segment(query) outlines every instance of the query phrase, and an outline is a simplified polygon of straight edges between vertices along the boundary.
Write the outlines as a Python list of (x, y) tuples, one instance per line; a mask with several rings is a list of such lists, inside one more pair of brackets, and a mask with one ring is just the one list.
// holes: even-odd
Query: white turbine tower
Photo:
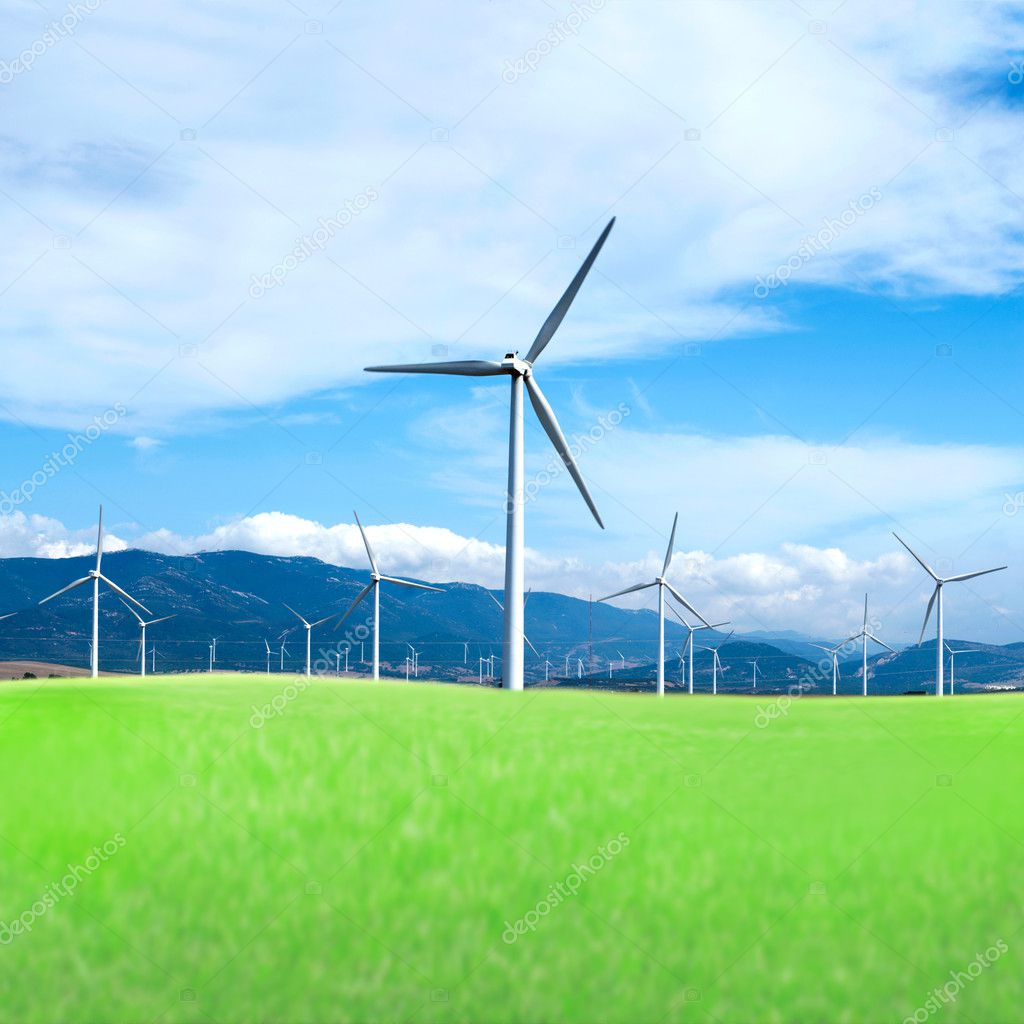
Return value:
[(753, 671), (753, 693), (754, 691), (756, 694), (757, 682), (758, 658), (756, 657), (752, 659)]
[(694, 672), (693, 659), (694, 651), (693, 640), (695, 632), (707, 629), (717, 629), (729, 623), (728, 621), (710, 625), (692, 625), (682, 616), (677, 612), (673, 606), (668, 607), (688, 632), (687, 640), (683, 650), (688, 650), (688, 694), (694, 694)]
[[(140, 675), (144, 677), (146, 674), (146, 653), (145, 649), (146, 633), (147, 627), (174, 618), (175, 614), (170, 615), (148, 621), (144, 620), (128, 603), (122, 600), (121, 602), (136, 619), (140, 628)], [(155, 667), (155, 654), (154, 656), (154, 669)]]
[(936, 612), (937, 626), (936, 661), (936, 695), (942, 697), (944, 692), (943, 613), (943, 597), (942, 588), (946, 583), (959, 582), (1006, 569), (1006, 565), (999, 567), (971, 572), (943, 578), (938, 576), (925, 561), (912, 550), (896, 533), (892, 534), (931, 577), (936, 585), (928, 604), (918, 644), (922, 643), (933, 606), (937, 604)]
[(832, 662), (833, 680), (833, 687), (832, 692), (833, 696), (837, 696), (837, 686), (839, 678), (838, 657), (838, 652), (845, 644), (840, 644), (834, 647), (829, 647), (817, 644), (810, 645), (829, 654)]
[(862, 629), (852, 636), (843, 641), (840, 647), (860, 638), (862, 642), (862, 695), (867, 697), (867, 643), (869, 639), (895, 654), (895, 650), (876, 637), (868, 628), (867, 624), (868, 608), (868, 597), (865, 593), (864, 610), (864, 615)]
[(665, 578), (672, 559), (674, 540), (678, 518), (677, 512), (673, 524), (661, 574), (652, 581), (634, 585), (623, 590), (599, 599), (600, 602), (652, 587), (658, 587), (658, 610), (659, 624), (657, 666), (657, 695), (664, 696), (664, 669), (665, 651), (664, 647), (665, 627), (665, 594), (666, 590), (682, 605), (710, 629), (710, 625)]
[(268, 640), (265, 639), (266, 653), (266, 672), (269, 676), (271, 672), (271, 665), (272, 651)]
[(286, 603), (282, 602), (283, 606), (299, 619), (304, 625), (306, 632), (306, 665), (305, 674), (307, 678), (311, 676), (311, 633), (312, 629), (327, 622), (337, 614), (336, 612), (331, 614), (312, 623), (308, 621), (294, 609)]
[(380, 583), (387, 582), (406, 587), (436, 592), (444, 592), (442, 589), (393, 577), (385, 576), (380, 573), (376, 559), (357, 513), (353, 512), (361, 534), (371, 567), (371, 582), (361, 590), (349, 608), (334, 627), (336, 631), (371, 590), (374, 596), (373, 674), (373, 680), (379, 680), (380, 620)]
[(479, 360), (367, 367), (368, 371), (443, 374), (472, 377), (509, 376), (511, 385), (508, 479), (506, 501), (505, 602), (503, 636), (503, 688), (522, 691), (524, 684), (523, 592), (525, 575), (524, 554), (524, 438), (523, 391), (524, 385), (536, 415), (600, 527), (603, 523), (576, 464), (567, 441), (550, 406), (536, 381), (534, 365), (560, 326), (615, 222), (613, 217), (599, 237), (565, 292), (544, 323), (524, 359), (519, 359), (517, 351), (508, 352), (501, 362)]
[(950, 695), (954, 695), (955, 681), (955, 656), (960, 655), (978, 654), (983, 652), (976, 649), (961, 649), (955, 650), (950, 647), (948, 643), (945, 643), (945, 648), (950, 656)]
[(91, 582), (93, 586), (92, 640), (90, 657), (92, 678), (98, 677), (99, 665), (99, 587), (101, 580), (112, 590), (148, 614), (152, 614), (146, 607), (101, 573), (101, 564), (103, 551), (102, 544), (103, 539), (102, 526), (103, 509), (101, 504), (99, 511), (96, 564), (95, 569), (89, 571), (88, 575), (71, 583), (40, 601), (40, 605), (84, 584)]
[(717, 695), (717, 676), (719, 671), (726, 671), (721, 664), (719, 653), (720, 648), (724, 646), (735, 632), (731, 631), (729, 635), (719, 643), (717, 647), (704, 646), (699, 648), (704, 650), (711, 651), (713, 655), (713, 686), (712, 693)]

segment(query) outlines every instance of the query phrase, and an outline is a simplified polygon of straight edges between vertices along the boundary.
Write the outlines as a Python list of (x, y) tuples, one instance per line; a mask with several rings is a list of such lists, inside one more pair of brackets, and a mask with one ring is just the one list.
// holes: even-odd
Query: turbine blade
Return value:
[(91, 581), (92, 577), (87, 576), (73, 582), (38, 602), (40, 605), (49, 601), (83, 584)]
[(534, 362), (541, 354), (562, 322), (609, 234), (615, 222), (614, 216), (602, 232), (570, 284), (542, 326), (526, 357), (527, 362)]
[(879, 639), (875, 635), (870, 632), (867, 632), (867, 637), (877, 644), (885, 648), (895, 655), (896, 651), (887, 644)]
[(103, 506), (100, 504), (99, 511), (97, 545), (96, 572), (100, 573), (102, 554), (102, 532)]
[(385, 576), (381, 576), (381, 580), (402, 586), (436, 592), (444, 592), (443, 589), (402, 579)]
[(485, 591), (488, 595), (494, 602), (503, 613), (504, 611), (504, 607), (501, 601), (500, 601), (489, 591)]
[(373, 589), (376, 582), (372, 581), (361, 590), (345, 613), (340, 618), (334, 629), (335, 632), (369, 592)]
[(524, 597), (524, 609), (529, 600), (530, 596), (532, 593), (532, 585), (527, 591)]
[(310, 624), (312, 628), (323, 624), (335, 617), (339, 613), (335, 612), (316, 621)]
[(540, 657), (539, 653), (533, 644), (529, 639), (524, 632), (523, 637), (524, 641), (538, 658)]
[(717, 650), (719, 650), (725, 646), (734, 634), (736, 630), (732, 630), (728, 636), (719, 644)]
[(401, 364), (365, 367), (365, 371), (370, 372), (438, 374), (445, 375), (474, 376), (472, 377), (501, 375), (508, 372), (499, 362), (479, 360), (464, 360), (433, 363)]
[(0, 621), (12, 617), (19, 613), (15, 612), (7, 613), (3, 615), (0, 615)]
[(1005, 570), (1008, 566), (1003, 566), (959, 575), (945, 579), (944, 582), (955, 582), (962, 581), (999, 571)]
[(676, 617), (678, 621), (682, 624), (689, 630), (692, 629), (690, 625), (679, 613), (671, 603), (667, 603), (667, 607), (672, 614)]
[(122, 600), (120, 602), (125, 606), (136, 619), (142, 625), (144, 622), (143, 618), (126, 601)]
[(305, 625), (311, 625), (294, 609), (286, 603), (282, 602), (283, 606), (290, 611), (294, 615)]
[(134, 598), (108, 578), (102, 575), (98, 577), (114, 591), (124, 598), (130, 601), (148, 614), (152, 614), (150, 610), (140, 602)]
[(269, 643), (265, 638), (266, 653), (269, 655), (272, 653)]
[(952, 654), (956, 653), (950, 647), (948, 643), (944, 641), (943, 645), (945, 649), (948, 653)]
[(923, 639), (936, 598), (939, 592), (939, 587), (936, 586), (929, 601), (926, 612), (919, 640), (919, 646), (923, 641)]
[(832, 653), (832, 649), (828, 647), (821, 645), (812, 643), (811, 646), (826, 652)]
[(868, 596), (869, 595), (865, 594), (864, 607), (864, 612), (863, 627), (866, 631), (867, 627), (868, 607)]
[(700, 620), (706, 627), (710, 628), (710, 623), (670, 584), (666, 583), (665, 585), (674, 598)]
[(528, 393), (535, 412), (549, 438), (573, 479), (599, 526), (603, 529), (604, 525), (596, 506), (584, 482), (572, 455), (565, 437), (552, 410), (532, 374), (524, 377)]
[(598, 599), (599, 603), (627, 594), (652, 587), (658, 584), (655, 582), (649, 582), (635, 585), (607, 596)]
[(360, 531), (368, 556), (371, 567), (374, 573), (378, 573), (379, 571), (375, 557), (364, 529), (358, 516), (358, 513), (354, 511), (353, 513)]
[(151, 626), (176, 617), (176, 613), (153, 620), (145, 624), (148, 626)]
[(662, 576), (666, 576), (672, 559), (674, 541), (678, 519), (678, 512), (676, 512), (674, 518), (663, 566), (663, 571)]
[(860, 638), (863, 633), (859, 632), (846, 639), (836, 646), (833, 650), (837, 651), (847, 644), (851, 642)]
[(915, 559), (936, 582), (940, 578), (923, 559), (919, 556), (893, 531), (893, 535), (899, 542)]

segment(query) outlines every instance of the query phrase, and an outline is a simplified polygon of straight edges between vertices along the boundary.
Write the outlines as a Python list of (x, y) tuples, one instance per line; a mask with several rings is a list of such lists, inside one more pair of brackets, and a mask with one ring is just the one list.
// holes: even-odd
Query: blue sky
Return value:
[[(1020, 333), (1024, 175), (1018, 156), (1024, 27), (1007, 5), (839, 3), (631, 4), (608, 2), (364, 6), (267, 3), (137, 9), (95, 0), (76, 9), (24, 0), (2, 14), (0, 215), (9, 243), (0, 257), (0, 471), (8, 496), (75, 432), (113, 408), (112, 424), (27, 499), (0, 507), (0, 553), (61, 555), (88, 549), (97, 502), (105, 501), (114, 543), (176, 551), (235, 546), (363, 564), (350, 510), (364, 512), (393, 571), (500, 585), (507, 393), (501, 382), (368, 377), (364, 364), (523, 352), (609, 216), (618, 224), (537, 373), (567, 432), (584, 434), (616, 407), (628, 414), (580, 459), (608, 528), (597, 532), (565, 474), (542, 490), (527, 512), (528, 573), (534, 586), (584, 595), (617, 589), (654, 571), (676, 508), (681, 524), (673, 578), (703, 607), (744, 627), (843, 633), (870, 589), (884, 639), (915, 641), (928, 588), (889, 534), (896, 528), (929, 557), (962, 570), (1010, 562), (1010, 571), (965, 587), (949, 609), (951, 635), (1006, 641), (1024, 636), (1022, 522), (1013, 498), (1024, 489)], [(544, 470), (553, 453), (534, 423), (528, 426), (528, 475)], [(757, 285), (788, 264), (792, 276), (766, 294)], [(47, 24), (65, 16), (73, 31), (47, 35)], [(285, 266), (296, 245), (309, 257)]]

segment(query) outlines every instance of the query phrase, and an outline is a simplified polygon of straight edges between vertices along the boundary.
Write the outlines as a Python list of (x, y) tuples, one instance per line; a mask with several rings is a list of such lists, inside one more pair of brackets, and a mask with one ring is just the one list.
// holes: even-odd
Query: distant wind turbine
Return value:
[(311, 633), (312, 629), (327, 622), (337, 614), (336, 612), (313, 622), (308, 621), (294, 609), (286, 603), (282, 602), (283, 606), (287, 609), (301, 621), (305, 628), (306, 634), (306, 663), (305, 674), (307, 678), (311, 676)]
[(269, 676), (271, 672), (271, 665), (272, 651), (268, 640), (265, 639), (266, 653), (266, 672)]
[(478, 360), (366, 367), (371, 372), (446, 374), (472, 377), (509, 376), (511, 383), (511, 396), (507, 496), (506, 500), (505, 601), (503, 633), (503, 688), (520, 691), (524, 685), (523, 593), (525, 573), (524, 554), (524, 436), (523, 393), (524, 385), (536, 415), (579, 490), (599, 526), (604, 526), (576, 464), (564, 434), (534, 375), (534, 363), (545, 349), (560, 326), (615, 222), (613, 217), (601, 234), (567, 289), (542, 326), (525, 358), (520, 359), (516, 350), (508, 351), (501, 362)]
[(843, 641), (840, 647), (860, 638), (862, 642), (862, 695), (867, 697), (867, 643), (869, 639), (895, 654), (895, 650), (876, 637), (868, 628), (867, 622), (868, 614), (868, 597), (865, 593), (863, 626), (857, 633)]
[(92, 639), (90, 651), (91, 673), (92, 678), (98, 678), (99, 646), (99, 585), (101, 581), (112, 590), (148, 614), (152, 614), (146, 607), (101, 573), (103, 534), (102, 526), (103, 510), (101, 504), (99, 511), (99, 520), (97, 538), (96, 566), (94, 570), (90, 570), (87, 576), (73, 582), (40, 601), (41, 605), (81, 585), (91, 582), (93, 586), (93, 594)]
[(928, 604), (918, 644), (922, 643), (933, 606), (937, 604), (936, 613), (937, 628), (936, 657), (936, 695), (942, 697), (944, 692), (943, 613), (943, 587), (946, 583), (963, 581), (991, 573), (1005, 570), (1008, 566), (1004, 566), (966, 573), (944, 578), (938, 576), (925, 561), (896, 534), (892, 534), (931, 577), (936, 585)]
[(712, 693), (717, 695), (717, 676), (719, 671), (726, 671), (721, 664), (719, 655), (719, 651), (728, 641), (734, 633), (732, 630), (729, 635), (719, 643), (717, 647), (705, 646), (699, 648), (713, 653), (713, 686)]
[(758, 661), (759, 659), (755, 657), (752, 661), (753, 669), (753, 692), (757, 693), (756, 692), (757, 686), (757, 679)]
[(653, 587), (658, 587), (658, 614), (659, 622), (657, 668), (657, 695), (664, 695), (665, 630), (665, 594), (666, 590), (685, 608), (710, 629), (710, 623), (698, 612), (686, 600), (665, 578), (671, 563), (678, 516), (676, 512), (671, 532), (661, 575), (657, 576), (653, 581), (638, 584), (599, 599), (602, 602), (630, 593)]
[[(143, 678), (146, 674), (146, 652), (145, 647), (147, 627), (174, 618), (175, 614), (170, 615), (148, 621), (148, 622), (141, 617), (130, 604), (122, 600), (121, 602), (136, 619), (140, 628), (140, 639), (139, 643), (140, 655), (140, 674)], [(155, 655), (154, 657), (154, 670), (155, 668)]]
[(694, 650), (693, 641), (695, 632), (707, 629), (717, 629), (729, 623), (728, 621), (715, 624), (692, 625), (672, 607), (670, 603), (669, 608), (688, 632), (687, 640), (683, 651), (689, 650), (688, 667), (688, 694), (694, 694)]
[(833, 696), (837, 696), (837, 686), (839, 678), (838, 657), (838, 652), (844, 644), (840, 644), (834, 647), (830, 647), (817, 644), (810, 645), (829, 654), (832, 662), (833, 682), (833, 687), (832, 692)]
[(954, 695), (955, 681), (955, 656), (962, 655), (978, 654), (983, 652), (976, 649), (963, 649), (955, 650), (950, 647), (948, 643), (945, 643), (945, 648), (950, 656), (950, 695)]
[(377, 561), (357, 513), (353, 512), (361, 534), (371, 567), (371, 582), (361, 590), (346, 612), (340, 618), (334, 630), (337, 630), (364, 598), (372, 591), (374, 596), (373, 674), (373, 680), (379, 680), (380, 652), (380, 583), (387, 582), (406, 587), (442, 593), (442, 589), (402, 579), (382, 575), (379, 570)]

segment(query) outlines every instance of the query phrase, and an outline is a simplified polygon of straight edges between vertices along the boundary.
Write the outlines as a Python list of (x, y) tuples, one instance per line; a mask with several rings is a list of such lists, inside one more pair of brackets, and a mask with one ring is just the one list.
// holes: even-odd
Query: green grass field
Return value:
[[(296, 677), (196, 676), (153, 680), (6, 682), (0, 690), (0, 1020), (14, 1022), (178, 1021), (897, 1022), (909, 1018), (986, 1023), (1024, 1020), (1024, 945), (1021, 859), (1024, 846), (1024, 700), (1021, 696), (795, 700), (763, 728), (768, 700), (497, 691), (418, 684), (316, 681), (256, 729), (250, 718)], [(1002, 954), (931, 1015), (928, 997), (992, 946)], [(73, 891), (53, 893), (70, 866), (79, 868)], [(506, 930), (527, 915), (534, 929)]]

